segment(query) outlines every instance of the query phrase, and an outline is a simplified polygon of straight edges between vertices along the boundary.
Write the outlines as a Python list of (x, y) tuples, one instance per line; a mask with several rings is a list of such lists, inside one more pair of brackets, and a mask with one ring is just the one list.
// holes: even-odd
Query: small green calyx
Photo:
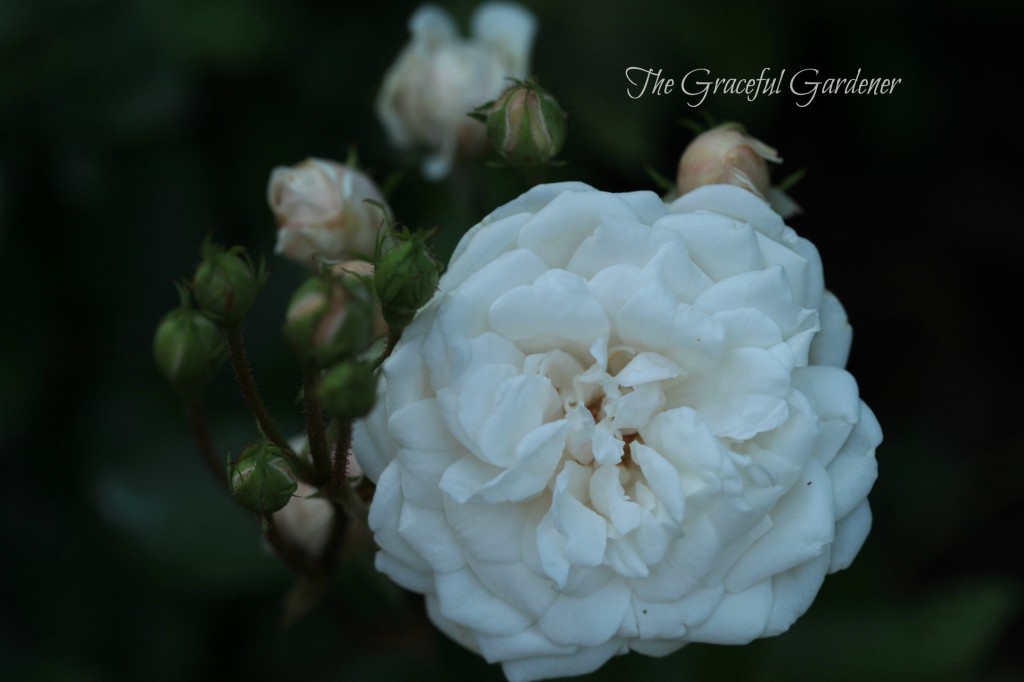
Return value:
[(439, 277), (439, 266), (430, 254), (425, 242), (427, 235), (420, 234), (414, 235), (396, 235), (397, 244), (381, 255), (375, 267), (374, 286), (382, 308), (383, 316), (393, 334), (409, 324), (419, 309), (432, 298), (436, 290)]
[(376, 400), (376, 391), (377, 379), (371, 367), (366, 363), (353, 360), (347, 360), (336, 364), (327, 370), (322, 379), (318, 390), (322, 406), (331, 416), (343, 420), (352, 420), (366, 415), (372, 408)]
[(357, 355), (367, 349), (373, 340), (375, 311), (367, 278), (339, 276), (328, 270), (309, 279), (293, 295), (286, 316), (284, 334), (301, 360), (322, 367), (344, 358)]
[(280, 449), (266, 441), (261, 440), (247, 448), (235, 462), (228, 462), (228, 477), (232, 494), (238, 502), (251, 511), (263, 514), (279, 511), (287, 504), (297, 489), (297, 480)]
[(532, 169), (551, 164), (564, 145), (566, 134), (566, 115), (552, 95), (538, 85), (535, 81), (517, 81), (496, 100), (477, 111), (485, 117), (488, 139), (493, 147), (509, 166), (522, 169)]
[(241, 321), (251, 308), (259, 291), (265, 282), (267, 275), (263, 262), (257, 269), (243, 247), (236, 246), (226, 250), (208, 239), (202, 247), (202, 260), (191, 283), (198, 306), (203, 314), (219, 324), (232, 324)]
[(215, 324), (191, 307), (185, 287), (178, 287), (183, 304), (166, 314), (158, 324), (154, 339), (154, 361), (160, 371), (186, 403), (194, 403), (201, 400), (211, 379), (226, 359), (226, 348), (222, 334)]

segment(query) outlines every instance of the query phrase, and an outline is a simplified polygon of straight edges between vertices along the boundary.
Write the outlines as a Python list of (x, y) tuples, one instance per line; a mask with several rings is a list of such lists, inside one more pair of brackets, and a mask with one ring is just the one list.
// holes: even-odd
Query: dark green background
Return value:
[[(419, 603), (355, 564), (341, 574), (330, 605), (285, 632), (275, 626), (289, 575), (261, 549), (253, 521), (215, 488), (191, 448), (180, 407), (150, 365), (151, 330), (175, 299), (172, 280), (191, 273), (204, 234), (270, 255), (275, 233), (264, 190), (271, 167), (314, 155), (342, 159), (354, 142), (366, 167), (380, 179), (410, 164), (392, 154), (371, 106), (383, 73), (407, 38), (405, 20), (417, 3), (371, 3), (359, 13), (331, 1), (217, 0), (3, 0), (0, 4), (0, 280), (4, 319), (0, 343), (0, 576), (0, 678), (16, 680), (311, 680), (498, 679), (501, 675), (425, 626)], [(570, 114), (564, 176), (616, 191), (653, 187), (643, 164), (670, 176), (690, 134), (677, 120), (691, 114), (681, 96), (627, 98), (626, 66), (663, 67), (666, 76), (705, 66), (717, 76), (755, 77), (762, 69), (820, 68), (823, 76), (879, 75), (904, 79), (891, 96), (822, 96), (802, 110), (792, 97), (712, 97), (706, 107), (716, 118), (740, 120), (784, 155), (783, 174), (806, 166), (809, 175), (792, 193), (806, 212), (790, 222), (823, 253), (827, 283), (845, 304), (857, 333), (849, 366), (887, 435), (878, 453), (881, 475), (871, 496), (876, 525), (854, 567), (828, 579), (815, 605), (786, 635), (741, 648), (692, 646), (666, 659), (619, 658), (593, 678), (667, 680), (1012, 680), (1024, 678), (1020, 504), (1024, 478), (1019, 341), (1009, 328), (1020, 316), (1021, 233), (1019, 126), (1011, 98), (1020, 87), (1010, 46), (1019, 41), (1019, 3), (839, 2), (542, 3), (528, 2), (540, 18), (533, 69)], [(301, 273), (274, 258), (272, 281), (246, 326), (259, 379), (287, 430), (298, 430), (297, 373), (278, 332), (284, 304)], [(399, 217), (418, 227), (441, 226), (440, 243), (450, 245), (472, 221), (522, 190), (506, 171), (479, 171), (486, 187), (468, 206), (408, 172), (391, 200)], [(212, 415), (219, 447), (238, 451), (253, 428), (225, 371), (212, 388)], [(460, 1), (452, 10), (464, 23), (473, 4)]]

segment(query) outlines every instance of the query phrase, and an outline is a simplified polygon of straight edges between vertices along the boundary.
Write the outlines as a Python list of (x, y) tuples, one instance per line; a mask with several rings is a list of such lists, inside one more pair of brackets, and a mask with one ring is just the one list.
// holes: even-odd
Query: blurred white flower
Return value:
[(380, 207), (368, 201), (384, 204), (384, 199), (377, 187), (366, 175), (355, 169), (332, 161), (311, 158), (294, 166), (274, 168), (268, 186), (268, 201), (279, 226), (276, 251), (294, 261), (310, 267), (318, 266), (313, 257), (315, 253), (328, 261), (354, 256), (373, 257), (379, 229), (385, 216)]
[(292, 544), (303, 549), (307, 556), (318, 557), (323, 550), (329, 537), (334, 517), (332, 506), (326, 499), (314, 496), (318, 490), (306, 483), (300, 481), (294, 494), (285, 507), (272, 516), (281, 534)]
[(818, 252), (753, 193), (728, 184), (699, 187), (667, 206), (653, 193), (608, 194), (579, 183), (538, 186), (485, 218), (462, 239), (433, 299), (418, 314), (385, 364), (379, 405), (356, 430), (355, 454), (377, 488), (369, 520), (380, 548), (375, 565), (402, 586), (424, 594), (432, 622), (453, 638), (502, 667), (510, 681), (583, 674), (630, 650), (660, 657), (692, 642), (739, 644), (785, 631), (812, 603), (826, 574), (849, 566), (869, 531), (871, 516), (866, 497), (875, 479), (880, 429), (844, 365), (852, 336), (839, 300), (825, 290)]
[(483, 124), (469, 117), (469, 113), (481, 105), (496, 98), (508, 84), (505, 79), (509, 77), (524, 78), (528, 73), (530, 52), (536, 27), (533, 15), (521, 6), (510, 3), (489, 3), (480, 6), (473, 14), (470, 40), (459, 38), (456, 26), (448, 13), (435, 5), (424, 5), (413, 14), (408, 23), (412, 38), (386, 75), (377, 103), (378, 114), (393, 144), (400, 148), (418, 148), (428, 151), (422, 167), (424, 175), (435, 180), (446, 176), (456, 153), (478, 151), (484, 149), (485, 131)]

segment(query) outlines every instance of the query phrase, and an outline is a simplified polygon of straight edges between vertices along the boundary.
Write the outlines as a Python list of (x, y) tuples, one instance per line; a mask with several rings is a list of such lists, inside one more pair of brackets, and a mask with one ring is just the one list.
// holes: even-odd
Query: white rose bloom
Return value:
[(508, 84), (507, 77), (525, 78), (529, 67), (529, 57), (536, 27), (533, 15), (519, 5), (508, 3), (487, 3), (473, 12), (470, 40), (461, 39), (449, 13), (434, 5), (424, 5), (413, 14), (408, 24), (412, 39), (387, 73), (377, 104), (378, 114), (393, 144), (401, 148), (424, 148), (430, 152), (423, 164), (424, 175), (435, 180), (446, 176), (458, 150), (471, 151), (482, 149), (486, 138), (484, 125), (468, 116), (471, 111), (497, 97)]
[(462, 239), (434, 298), (422, 309), (385, 365), (379, 406), (357, 429), (355, 453), (368, 476), (378, 484), (369, 519), (380, 548), (375, 565), (398, 583), (425, 595), (430, 618), (448, 635), (502, 667), (511, 681), (587, 673), (627, 650), (661, 656), (692, 642), (739, 644), (785, 631), (811, 604), (826, 574), (849, 566), (869, 531), (871, 516), (866, 497), (876, 477), (875, 447), (882, 441), (879, 425), (844, 368), (852, 334), (839, 300), (824, 289), (819, 253), (755, 195), (736, 186), (709, 185), (690, 192), (667, 207), (651, 192), (608, 194), (578, 183), (539, 186), (494, 212)]

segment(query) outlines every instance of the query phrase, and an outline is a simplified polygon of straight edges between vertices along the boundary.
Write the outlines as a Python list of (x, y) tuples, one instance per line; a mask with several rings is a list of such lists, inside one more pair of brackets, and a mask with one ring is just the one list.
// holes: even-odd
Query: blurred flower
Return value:
[(497, 97), (505, 86), (507, 77), (524, 78), (527, 74), (535, 27), (534, 15), (518, 5), (510, 3), (488, 3), (479, 7), (472, 16), (471, 40), (460, 39), (451, 16), (436, 5), (423, 5), (408, 21), (412, 39), (387, 73), (377, 103), (378, 114), (393, 144), (400, 148), (421, 148), (429, 152), (423, 164), (424, 175), (435, 180), (446, 176), (457, 152), (475, 152), (484, 149), (485, 126), (467, 115), (476, 108)]
[(753, 193), (724, 184), (695, 189), (668, 206), (652, 193), (607, 194), (578, 183), (539, 186), (491, 214), (462, 239), (434, 298), (417, 314), (383, 368), (381, 396), (369, 417), (357, 426), (354, 451), (367, 475), (378, 484), (369, 519), (380, 549), (375, 564), (401, 586), (425, 594), (429, 617), (448, 635), (502, 667), (511, 681), (587, 673), (627, 650), (663, 656), (690, 642), (738, 644), (784, 632), (812, 603), (826, 574), (849, 566), (869, 531), (871, 516), (866, 497), (877, 475), (874, 453), (882, 432), (844, 366), (852, 335), (840, 302), (825, 289), (818, 252)]
[(325, 499), (315, 496), (318, 490), (307, 483), (299, 482), (297, 489), (284, 508), (274, 514), (273, 518), (281, 534), (292, 544), (303, 549), (307, 556), (316, 557), (322, 552), (330, 534), (334, 516), (332, 505)]
[(332, 161), (311, 158), (295, 166), (275, 168), (271, 173), (268, 189), (268, 201), (279, 226), (276, 251), (290, 259), (306, 266), (315, 267), (314, 253), (329, 261), (356, 255), (372, 257), (375, 251), (378, 230), (385, 216), (381, 208), (367, 200), (384, 205), (384, 199), (377, 187), (366, 175), (353, 168)]
[(677, 187), (681, 195), (701, 186), (711, 184), (732, 184), (748, 190), (763, 198), (769, 189), (770, 175), (766, 161), (777, 163), (782, 161), (776, 150), (746, 133), (742, 125), (735, 123), (728, 123), (706, 131), (699, 135), (689, 144), (680, 158), (677, 177)]

